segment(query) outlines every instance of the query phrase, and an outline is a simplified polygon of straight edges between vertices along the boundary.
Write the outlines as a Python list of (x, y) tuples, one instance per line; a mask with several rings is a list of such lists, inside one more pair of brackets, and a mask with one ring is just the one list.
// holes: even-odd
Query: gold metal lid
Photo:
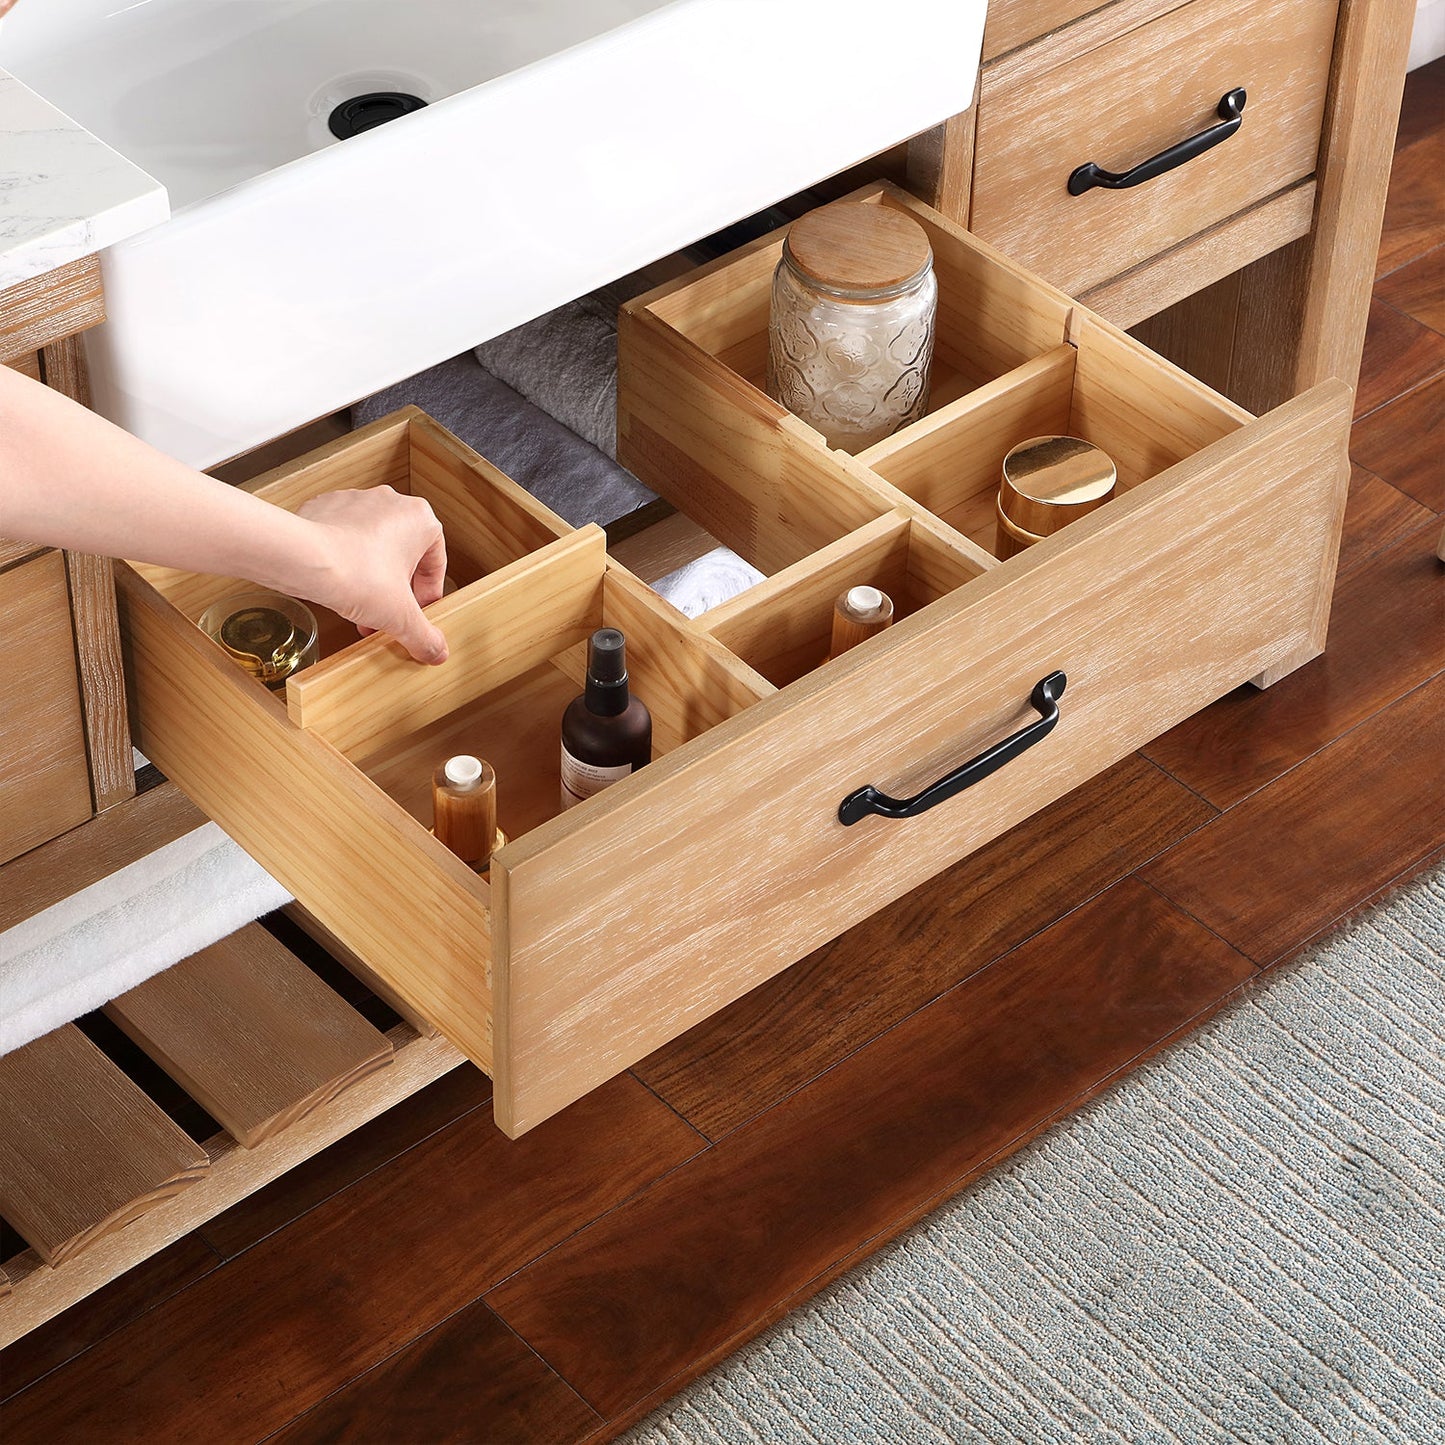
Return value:
[(216, 638), (230, 655), (254, 675), (267, 682), (293, 671), (301, 651), (293, 621), (277, 609), (263, 606), (248, 606), (231, 613), (222, 621)]
[(1017, 528), (1039, 537), (1050, 535), (1071, 521), (1099, 507), (1112, 496), (1118, 476), (1112, 459), (1097, 446), (1075, 437), (1045, 436), (1028, 439), (1011, 449), (1004, 460), (998, 505), (1000, 513)]
[(838, 202), (820, 208), (800, 218), (790, 227), (783, 250), (789, 261), (811, 281), (843, 293), (873, 293), (905, 288), (925, 272), (933, 259), (928, 237), (922, 226), (901, 211), (879, 204), (859, 202)]
[(256, 591), (219, 599), (203, 612), (197, 625), (217, 643), (232, 661), (270, 688), (278, 691), (292, 674), (317, 659), (317, 624), (314, 614), (298, 600), (270, 591)]

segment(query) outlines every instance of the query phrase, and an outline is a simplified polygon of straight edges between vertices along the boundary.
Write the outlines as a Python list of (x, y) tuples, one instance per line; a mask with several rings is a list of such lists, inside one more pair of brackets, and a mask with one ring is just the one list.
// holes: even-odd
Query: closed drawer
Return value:
[[(1086, 290), (1311, 175), (1315, 169), (1335, 31), (1337, 0), (1303, 0), (1240, 6), (1228, 0), (1196, 0), (1063, 63), (1036, 69), (1011, 62), (985, 71), (979, 107), (971, 219), (973, 230), (1062, 288), (1076, 293)], [(1227, 140), (1171, 171), (1129, 189), (1095, 188), (1075, 197), (1067, 189), (1071, 173), (1088, 161), (1117, 175), (1220, 122), (1221, 98), (1239, 87), (1248, 92), (1241, 125)]]
[[(0, 864), (90, 818), (92, 803), (64, 555), (48, 551), (0, 571)], [(24, 553), (26, 546), (0, 541), (0, 565), (9, 554)]]
[[(1314, 634), (1316, 585), (1337, 544), (1349, 393), (1334, 384), (1257, 422), (900, 193), (878, 188), (870, 198), (917, 213), (931, 229), (941, 282), (937, 408), (929, 417), (857, 460), (837, 453), (757, 391), (776, 236), (634, 304), (623, 317), (618, 427), (628, 464), (769, 575), (756, 589), (690, 622), (605, 555), (597, 529), (572, 531), (416, 411), (402, 413), (263, 483), (260, 494), (287, 507), (326, 487), (386, 483), (429, 496), (447, 528), (458, 590), (431, 611), (452, 645), (448, 664), (428, 670), (381, 636), (341, 647), (291, 683), (285, 705), (231, 667), (190, 622), (227, 583), (147, 567), (120, 580), (141, 747), (291, 889), (330, 931), (494, 1077), (498, 1124), (518, 1134), (1254, 673), (1302, 648)], [(978, 519), (1007, 441), (1068, 422), (1115, 453), (1127, 494), (1029, 553), (999, 564)], [(558, 721), (578, 687), (581, 639), (602, 623), (628, 634), (633, 687), (654, 712), (654, 763), (576, 808), (558, 815)], [(1068, 678), (1061, 722), (1009, 767), (915, 819), (840, 822), (840, 801), (865, 783), (906, 794), (1036, 717), (1029, 698), (1040, 678), (1062, 669)], [(438, 758), (465, 747), (497, 765), (500, 821), (511, 838), (483, 883), (427, 835), (428, 778)], [(890, 630), (824, 666), (832, 598), (862, 580), (886, 587), (902, 619)]]

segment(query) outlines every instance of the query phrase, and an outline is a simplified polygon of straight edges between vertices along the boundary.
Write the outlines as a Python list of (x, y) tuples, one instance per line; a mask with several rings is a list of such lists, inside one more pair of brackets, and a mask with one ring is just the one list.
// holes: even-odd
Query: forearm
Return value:
[(0, 365), (0, 537), (244, 578), (261, 585), (314, 596), (323, 564), (320, 529), (306, 521), (167, 457), (91, 412), (9, 368)]

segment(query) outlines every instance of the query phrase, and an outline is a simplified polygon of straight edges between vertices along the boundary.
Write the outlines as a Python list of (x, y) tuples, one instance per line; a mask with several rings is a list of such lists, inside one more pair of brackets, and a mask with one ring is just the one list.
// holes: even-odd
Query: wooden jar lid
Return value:
[(791, 225), (784, 248), (796, 267), (827, 288), (846, 291), (880, 291), (898, 287), (920, 275), (932, 258), (927, 234), (917, 222), (901, 212), (879, 204), (840, 201), (811, 212)]

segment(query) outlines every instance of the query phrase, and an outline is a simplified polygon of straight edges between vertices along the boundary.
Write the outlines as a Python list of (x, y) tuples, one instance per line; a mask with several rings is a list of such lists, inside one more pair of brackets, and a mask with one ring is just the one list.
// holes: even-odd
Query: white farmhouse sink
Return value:
[[(394, 0), (23, 0), (0, 29), (0, 64), (169, 187), (173, 219), (104, 253), (109, 320), (87, 342), (96, 404), (114, 420), (193, 465), (208, 466), (484, 340), (938, 122), (971, 103), (986, 0)], [(339, 141), (326, 124), (336, 104), (370, 92), (410, 92), (428, 107)]]

